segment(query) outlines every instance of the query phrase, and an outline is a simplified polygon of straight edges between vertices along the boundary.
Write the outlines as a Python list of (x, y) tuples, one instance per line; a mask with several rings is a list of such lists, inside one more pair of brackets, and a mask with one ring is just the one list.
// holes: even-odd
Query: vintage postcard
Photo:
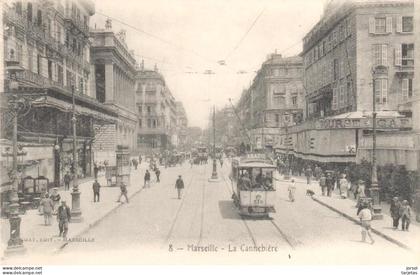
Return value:
[(3, 274), (46, 274), (42, 267), (48, 265), (236, 265), (399, 266), (397, 274), (417, 274), (420, 257), (420, 72), (420, 2), (416, 0), (199, 0), (3, 0), (1, 4), (1, 154), (1, 236), (0, 249)]

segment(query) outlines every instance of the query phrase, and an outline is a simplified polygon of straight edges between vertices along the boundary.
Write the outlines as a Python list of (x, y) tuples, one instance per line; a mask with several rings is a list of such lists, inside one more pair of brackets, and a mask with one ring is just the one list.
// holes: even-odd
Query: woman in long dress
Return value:
[(346, 175), (342, 173), (341, 178), (339, 181), (340, 194), (343, 199), (346, 199), (348, 194), (348, 182), (346, 178), (345, 179)]

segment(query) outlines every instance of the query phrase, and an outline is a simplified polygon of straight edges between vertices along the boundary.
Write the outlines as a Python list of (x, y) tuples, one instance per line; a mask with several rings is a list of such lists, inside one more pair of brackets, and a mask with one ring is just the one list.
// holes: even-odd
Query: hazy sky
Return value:
[[(91, 25), (103, 29), (106, 18), (103, 14), (121, 21), (129, 26), (113, 20), (113, 28), (116, 32), (124, 28), (127, 32), (127, 45), (134, 50), (139, 64), (143, 57), (146, 68), (152, 69), (156, 62), (170, 89), (175, 97), (184, 103), (190, 126), (206, 127), (208, 120), (208, 115), (212, 105), (222, 107), (229, 103), (228, 99), (238, 100), (243, 89), (248, 87), (260, 65), (275, 49), (284, 56), (291, 56), (300, 53), (302, 46), (301, 39), (320, 18), (325, 0), (152, 0), (146, 1), (124, 0), (95, 0), (97, 14), (91, 19)], [(239, 42), (261, 12), (262, 13), (254, 26), (240, 44)], [(217, 60), (226, 60), (226, 66), (219, 66)], [(215, 74), (202, 74), (206, 70), (212, 70)], [(238, 74), (237, 71), (246, 71), (246, 74)]]

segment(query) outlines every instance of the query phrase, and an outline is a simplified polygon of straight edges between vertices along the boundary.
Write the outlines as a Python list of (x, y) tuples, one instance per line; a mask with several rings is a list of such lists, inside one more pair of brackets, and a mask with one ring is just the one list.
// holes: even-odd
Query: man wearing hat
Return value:
[(57, 219), (59, 224), (59, 236), (62, 237), (66, 238), (68, 230), (68, 223), (70, 222), (71, 216), (70, 208), (66, 205), (66, 201), (62, 199), (61, 204), (58, 209), (57, 215)]
[(181, 175), (179, 175), (178, 179), (176, 181), (175, 188), (177, 189), (178, 195), (178, 199), (181, 199), (181, 192), (183, 188), (184, 190), (184, 183)]
[(394, 230), (397, 230), (399, 225), (400, 215), (401, 204), (400, 203), (398, 197), (394, 197), (391, 203), (390, 208), (390, 213), (393, 220), (393, 226)]

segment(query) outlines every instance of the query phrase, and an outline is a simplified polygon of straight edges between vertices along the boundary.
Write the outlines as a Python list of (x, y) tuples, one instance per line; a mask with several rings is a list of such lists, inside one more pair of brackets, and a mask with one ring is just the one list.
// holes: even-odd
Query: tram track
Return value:
[[(256, 236), (267, 235), (266, 232), (261, 232), (264, 234), (256, 234), (256, 232), (261, 231), (261, 224), (267, 225), (265, 224), (270, 224), (269, 228), (274, 231), (275, 235), (278, 235), (281, 239), (283, 241), (290, 247), (295, 250), (297, 245), (301, 244), (301, 243), (285, 233), (277, 223), (270, 217), (267, 219), (257, 219), (247, 220), (244, 216), (240, 215), (240, 217), (254, 246), (262, 245), (264, 241), (260, 241)], [(225, 183), (226, 189), (231, 196), (233, 193), (232, 187), (230, 187), (223, 172), (221, 170), (221, 174)], [(259, 223), (258, 224), (252, 225), (254, 221)]]
[[(182, 210), (187, 197), (190, 195), (191, 187), (192, 186), (195, 175), (194, 171), (191, 171), (191, 175), (187, 188), (185, 188), (184, 194), (183, 194), (181, 202), (177, 210), (174, 218), (171, 224), (171, 226), (165, 239), (161, 247), (165, 247), (170, 241), (174, 231), (174, 229), (178, 221), (181, 211)], [(202, 201), (200, 223), (200, 229), (199, 242), (201, 242), (203, 227), (203, 222), (204, 218), (203, 214), (204, 206), (204, 198)], [(205, 165), (204, 168), (203, 175), (204, 173), (204, 176), (207, 169), (207, 165)], [(202, 194), (203, 199), (205, 195), (203, 189)], [(198, 175), (202, 175), (201, 173)]]

